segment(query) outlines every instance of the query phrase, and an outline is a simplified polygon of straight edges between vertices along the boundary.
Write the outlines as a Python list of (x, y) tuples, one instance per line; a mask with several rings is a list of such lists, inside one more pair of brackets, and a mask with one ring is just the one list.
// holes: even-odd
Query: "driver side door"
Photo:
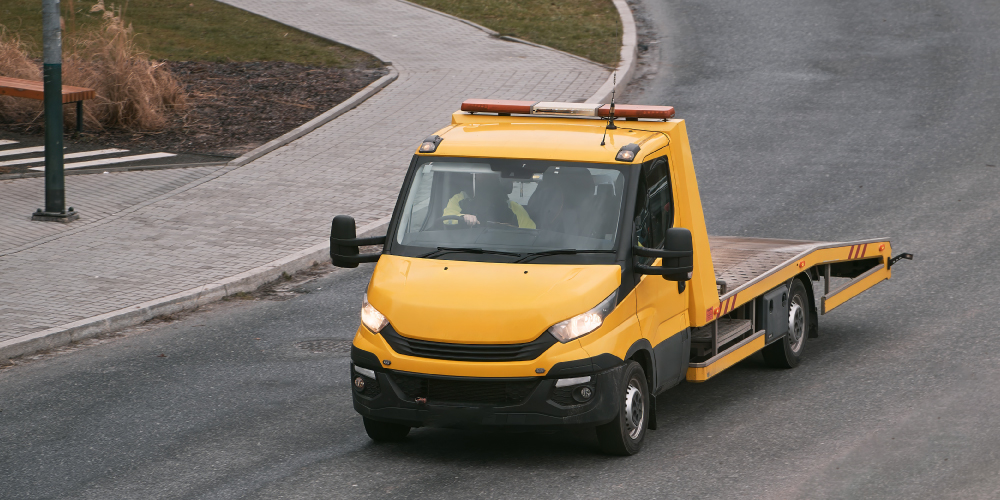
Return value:
[[(684, 377), (688, 363), (689, 327), (687, 318), (688, 288), (681, 291), (678, 282), (670, 281), (655, 275), (642, 275), (636, 287), (637, 318), (643, 335), (653, 347), (655, 371), (655, 393), (675, 385)], [(673, 227), (674, 212), (672, 192), (667, 158), (665, 156), (644, 163), (641, 168), (633, 225), (634, 245), (657, 249), (664, 249), (667, 228)], [(660, 259), (636, 257), (637, 263), (660, 266)]]

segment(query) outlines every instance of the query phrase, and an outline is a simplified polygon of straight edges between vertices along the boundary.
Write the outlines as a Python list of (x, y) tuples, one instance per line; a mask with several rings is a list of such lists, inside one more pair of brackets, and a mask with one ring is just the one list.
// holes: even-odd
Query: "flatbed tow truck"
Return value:
[[(422, 141), (412, 159), (385, 236), (358, 238), (353, 217), (335, 216), (331, 231), (331, 258), (338, 267), (377, 262), (362, 305), (361, 320), (351, 351), (352, 399), (370, 437), (377, 441), (402, 440), (413, 426), (528, 430), (572, 426), (596, 428), (601, 448), (610, 454), (628, 455), (638, 452), (648, 429), (656, 429), (656, 398), (681, 381), (703, 382), (759, 350), (770, 367), (793, 368), (800, 362), (806, 339), (818, 335), (818, 318), (890, 276), (892, 265), (911, 254), (892, 255), (887, 237), (839, 243), (708, 236), (684, 121), (676, 118), (672, 107), (472, 99), (465, 101), (448, 126)], [(384, 245), (379, 253), (359, 254), (359, 246)]]

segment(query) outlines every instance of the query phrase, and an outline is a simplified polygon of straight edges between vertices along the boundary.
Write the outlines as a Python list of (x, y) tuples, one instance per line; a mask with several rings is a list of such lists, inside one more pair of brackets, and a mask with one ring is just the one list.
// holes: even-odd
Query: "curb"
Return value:
[[(325, 242), (228, 278), (154, 300), (5, 341), (0, 343), (0, 362), (11, 358), (61, 346), (98, 335), (141, 324), (157, 316), (195, 309), (202, 305), (219, 300), (226, 296), (241, 292), (250, 292), (265, 284), (279, 279), (283, 273), (293, 273), (329, 258), (329, 242)], [(386, 217), (358, 228), (358, 236), (366, 236), (386, 229), (390, 217)]]
[(356, 94), (335, 107), (287, 133), (229, 162), (227, 166), (243, 166), (309, 133), (358, 106), (390, 83), (397, 79), (399, 75), (398, 71), (390, 65), (388, 74), (373, 82)]
[(620, 94), (631, 80), (635, 72), (637, 53), (637, 31), (633, 15), (630, 8), (625, 0), (612, 0), (621, 18), (623, 28), (622, 45), (619, 65), (612, 75), (586, 103), (610, 103), (613, 91)]

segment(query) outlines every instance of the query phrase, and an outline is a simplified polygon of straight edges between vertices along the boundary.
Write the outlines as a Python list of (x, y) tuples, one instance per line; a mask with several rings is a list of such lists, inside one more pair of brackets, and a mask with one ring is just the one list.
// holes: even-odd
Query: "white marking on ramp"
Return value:
[[(111, 164), (145, 160), (149, 159), (162, 158), (175, 156), (177, 154), (160, 152), (161, 153), (153, 153), (113, 158), (64, 164), (64, 169), (70, 169)], [(30, 170), (40, 171), (44, 171), (45, 167), (31, 167)]]
[[(107, 149), (81, 152), (65, 154), (63, 158), (78, 158), (82, 157), (104, 155), (108, 154), (128, 152), (128, 150), (110, 148), (112, 149)], [(46, 159), (43, 157), (36, 157), (26, 159), (12, 160), (0, 162), (0, 166), (7, 166), (42, 162)]]
[(9, 156), (23, 154), (40, 152), (44, 151), (45, 147), (43, 146), (39, 146), (35, 147), (31, 147), (7, 150), (0, 151), (0, 156)]

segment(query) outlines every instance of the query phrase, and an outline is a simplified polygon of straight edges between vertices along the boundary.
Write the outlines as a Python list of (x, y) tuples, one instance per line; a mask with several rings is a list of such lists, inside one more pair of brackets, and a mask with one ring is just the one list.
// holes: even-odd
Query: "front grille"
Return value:
[(387, 325), (380, 333), (395, 352), (406, 355), (418, 357), (449, 360), (498, 362), (505, 361), (524, 361), (536, 359), (540, 355), (558, 341), (547, 331), (532, 342), (520, 344), (457, 344), (436, 342), (413, 339), (404, 337), (395, 332), (391, 325)]
[(564, 406), (572, 406), (581, 404), (573, 399), (572, 394), (574, 389), (575, 389), (579, 386), (571, 386), (569, 387), (562, 387), (554, 388), (550, 399), (557, 404)]
[(427, 378), (393, 373), (389, 375), (399, 388), (411, 399), (420, 398), (426, 398), (428, 402), (465, 403), (495, 405), (512, 405), (522, 403), (534, 390), (541, 381), (535, 380), (495, 381), (483, 380), (458, 380)]

